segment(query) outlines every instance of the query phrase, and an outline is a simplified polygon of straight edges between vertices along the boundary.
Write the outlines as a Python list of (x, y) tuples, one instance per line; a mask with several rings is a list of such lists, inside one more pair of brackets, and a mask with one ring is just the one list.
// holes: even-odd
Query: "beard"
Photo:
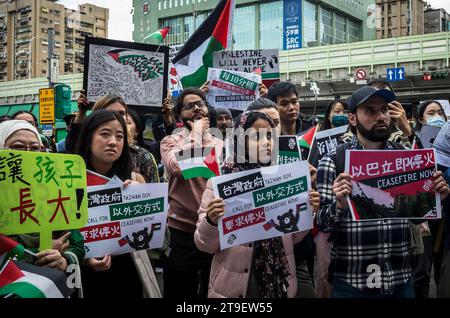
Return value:
[(198, 120), (202, 117), (209, 117), (209, 114), (205, 114), (205, 112), (199, 111), (195, 113), (190, 117), (185, 117), (181, 116), (181, 120), (183, 123), (184, 127), (185, 127), (189, 130), (191, 130), (191, 128), (189, 124), (188, 125), (188, 121), (194, 122)]
[[(386, 142), (390, 136), (390, 132), (389, 125), (385, 126), (387, 127), (382, 129), (378, 128), (375, 128), (375, 126), (369, 130), (359, 123), (359, 122), (356, 118), (356, 126), (357, 130), (363, 137), (372, 142)], [(375, 125), (380, 124), (379, 122)]]

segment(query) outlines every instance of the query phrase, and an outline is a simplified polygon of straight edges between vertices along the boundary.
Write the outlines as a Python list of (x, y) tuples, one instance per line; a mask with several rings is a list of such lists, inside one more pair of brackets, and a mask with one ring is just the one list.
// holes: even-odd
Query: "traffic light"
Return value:
[(445, 72), (439, 72), (429, 73), (425, 73), (422, 75), (422, 79), (425, 81), (428, 81), (436, 79), (444, 79), (448, 77), (448, 73), (447, 71)]
[(71, 88), (69, 85), (63, 84), (57, 84), (55, 87), (55, 112), (56, 118), (61, 119), (66, 115), (70, 114), (71, 112), (71, 101), (72, 93)]

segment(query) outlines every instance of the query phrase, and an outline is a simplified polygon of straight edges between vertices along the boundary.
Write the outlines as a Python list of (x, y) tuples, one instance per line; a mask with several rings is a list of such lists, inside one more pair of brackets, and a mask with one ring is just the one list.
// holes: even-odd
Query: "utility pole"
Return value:
[(48, 64), (48, 77), (49, 87), (54, 87), (54, 84), (52, 80), (52, 61), (54, 53), (54, 29), (52, 28), (48, 28), (48, 60), (47, 58)]

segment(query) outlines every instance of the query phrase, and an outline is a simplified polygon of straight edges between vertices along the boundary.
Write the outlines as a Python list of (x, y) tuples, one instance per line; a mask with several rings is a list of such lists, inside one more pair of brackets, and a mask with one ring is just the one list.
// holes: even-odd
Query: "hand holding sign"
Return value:
[(207, 211), (207, 215), (209, 219), (213, 224), (213, 225), (217, 225), (219, 218), (220, 218), (224, 215), (225, 211), (225, 204), (223, 199), (221, 198), (218, 198), (211, 200), (208, 205)]
[(336, 197), (336, 208), (340, 209), (344, 209), (348, 208), (347, 197), (349, 195), (352, 193), (352, 186), (351, 182), (352, 176), (347, 173), (341, 173), (336, 179), (333, 185), (333, 191)]
[(443, 177), (442, 171), (438, 171), (434, 173), (433, 178), (433, 190), (438, 193), (440, 194), (441, 200), (445, 200), (449, 193), (449, 187), (447, 183)]
[(86, 176), (84, 172), (86, 168), (84, 161), (80, 156), (60, 154), (3, 150), (0, 155), (0, 233), (7, 235), (34, 233), (40, 233), (40, 251), (52, 249), (52, 231), (79, 229), (87, 223)]

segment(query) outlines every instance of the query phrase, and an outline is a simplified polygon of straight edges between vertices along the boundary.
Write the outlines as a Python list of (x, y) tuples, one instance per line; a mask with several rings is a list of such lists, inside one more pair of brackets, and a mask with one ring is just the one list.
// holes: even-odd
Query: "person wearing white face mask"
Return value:
[(422, 102), (419, 106), (416, 118), (417, 125), (416, 127), (419, 131), (424, 124), (432, 126), (441, 127), (445, 124), (446, 120), (447, 122), (445, 112), (442, 106), (438, 101), (432, 100), (427, 100), (429, 101)]
[[(431, 273), (432, 266), (434, 266), (434, 280), (437, 286), (439, 280), (439, 276), (443, 251), (442, 244), (436, 243), (442, 240), (438, 238), (439, 228), (442, 220), (430, 220), (419, 225), (419, 230), (422, 237), (423, 247), (423, 254), (414, 255), (413, 259), (414, 277), (414, 284), (415, 294), (417, 298), (428, 298), (430, 295), (430, 282), (432, 278)], [(429, 100), (421, 103), (418, 108), (416, 116), (416, 124), (415, 131), (417, 148), (423, 148), (419, 138), (423, 124), (424, 125), (432, 126), (442, 128), (446, 122), (446, 117), (445, 112), (442, 106), (438, 101), (433, 100)]]

